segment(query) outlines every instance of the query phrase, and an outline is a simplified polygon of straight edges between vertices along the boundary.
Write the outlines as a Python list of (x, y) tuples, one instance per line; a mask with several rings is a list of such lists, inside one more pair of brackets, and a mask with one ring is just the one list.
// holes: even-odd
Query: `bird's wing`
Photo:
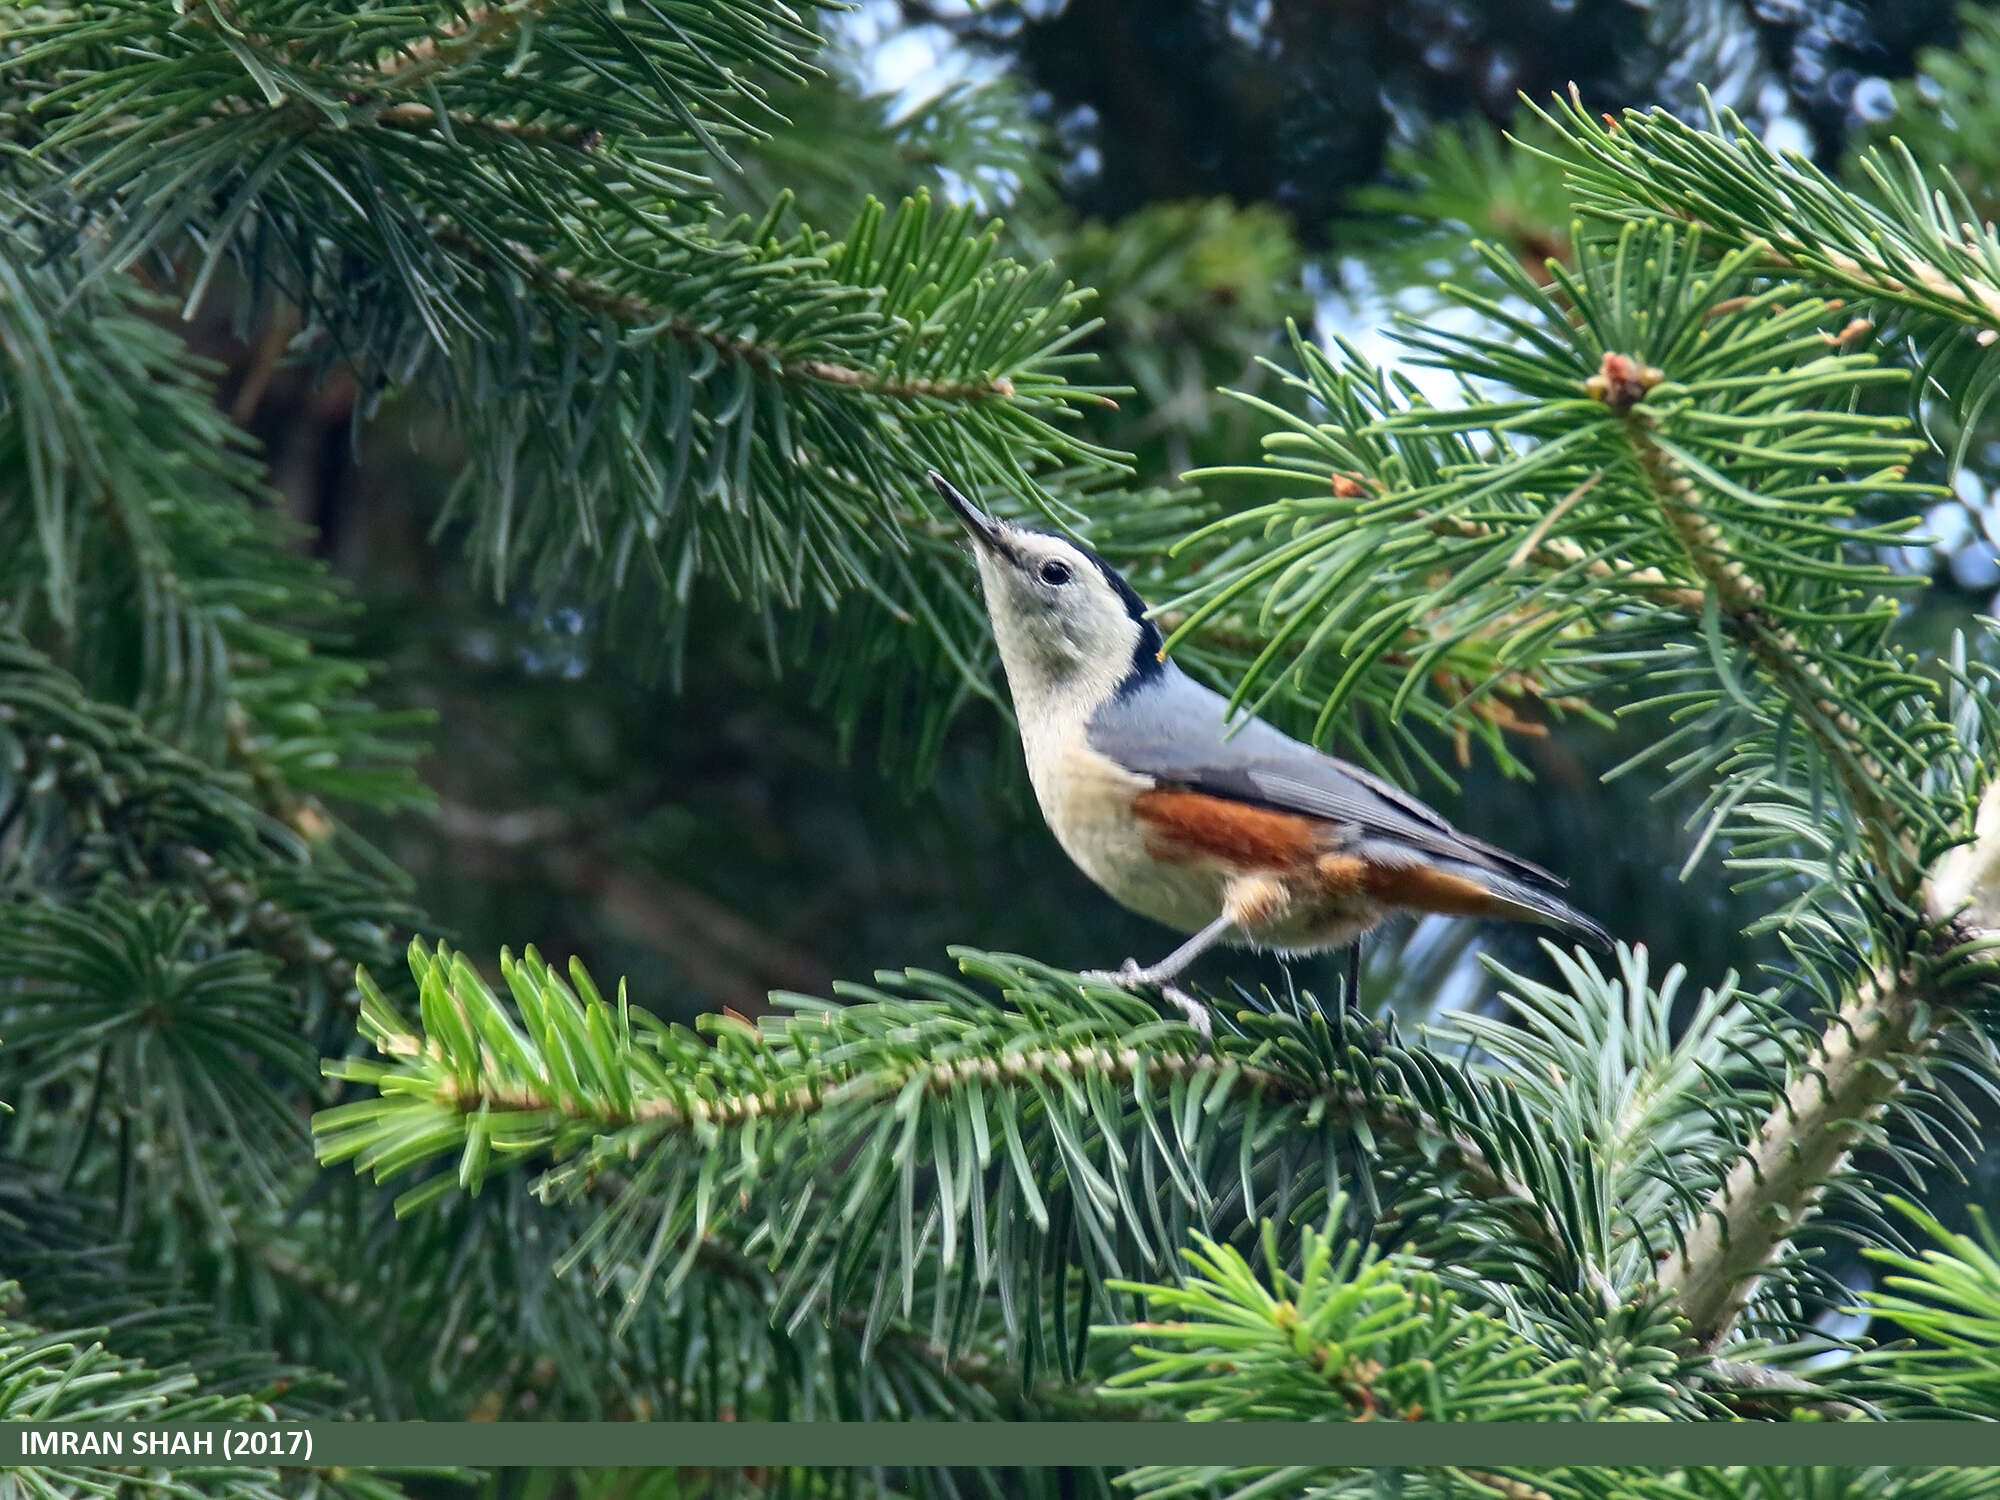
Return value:
[(1546, 886), (1561, 887), (1565, 882), (1539, 866), (1464, 834), (1420, 800), (1357, 766), (1320, 753), (1256, 719), (1229, 730), (1226, 700), (1174, 668), (1167, 673), (1108, 702), (1092, 717), (1088, 732), (1091, 745), (1121, 765), (1166, 785), (1328, 821), (1357, 843), (1380, 839), (1430, 857), (1460, 861)]

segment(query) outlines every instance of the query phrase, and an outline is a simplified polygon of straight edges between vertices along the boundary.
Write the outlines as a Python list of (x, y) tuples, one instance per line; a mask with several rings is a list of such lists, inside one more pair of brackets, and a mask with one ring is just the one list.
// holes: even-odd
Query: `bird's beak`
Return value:
[(998, 551), (1006, 551), (1006, 544), (1002, 530), (997, 523), (978, 509), (940, 474), (932, 470), (927, 476), (946, 503), (955, 513), (978, 545)]

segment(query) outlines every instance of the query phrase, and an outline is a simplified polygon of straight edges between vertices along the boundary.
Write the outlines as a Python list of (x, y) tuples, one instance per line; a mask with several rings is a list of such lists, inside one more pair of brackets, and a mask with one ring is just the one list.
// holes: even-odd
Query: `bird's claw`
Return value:
[(1208, 1007), (1174, 985), (1163, 982), (1132, 958), (1128, 958), (1117, 970), (1095, 970), (1082, 972), (1080, 978), (1129, 990), (1144, 987), (1158, 987), (1162, 998), (1179, 1010), (1206, 1041), (1212, 1037), (1212, 1022)]
[(1141, 986), (1149, 982), (1149, 976), (1134, 958), (1128, 958), (1119, 969), (1113, 970), (1094, 970), (1084, 971), (1078, 976), (1085, 980), (1127, 989)]
[(1181, 1011), (1189, 1023), (1200, 1035), (1205, 1043), (1212, 1040), (1212, 1020), (1208, 1007), (1173, 985), (1162, 985), (1160, 989), (1161, 997)]

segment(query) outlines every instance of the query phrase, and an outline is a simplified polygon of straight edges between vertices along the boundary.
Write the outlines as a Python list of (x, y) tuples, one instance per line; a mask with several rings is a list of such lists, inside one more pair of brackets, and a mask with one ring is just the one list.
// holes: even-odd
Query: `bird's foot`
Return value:
[(1212, 1018), (1208, 1007), (1176, 986), (1168, 984), (1159, 987), (1162, 998), (1181, 1011), (1191, 1027), (1199, 1033), (1205, 1044), (1212, 1039)]
[(1387, 1049), (1388, 1035), (1386, 1027), (1357, 1008), (1349, 1008), (1340, 1020), (1338, 1034), (1342, 1043), (1369, 1058), (1379, 1059)]
[(1212, 1021), (1208, 1007), (1152, 970), (1141, 966), (1136, 959), (1128, 958), (1119, 969), (1084, 971), (1079, 977), (1088, 980), (1108, 984), (1127, 990), (1149, 987), (1157, 987), (1162, 998), (1179, 1010), (1206, 1041), (1212, 1037)]
[(1128, 958), (1118, 970), (1094, 970), (1082, 971), (1079, 977), (1091, 981), (1127, 989), (1142, 987), (1154, 981), (1149, 971), (1142, 967), (1136, 959)]

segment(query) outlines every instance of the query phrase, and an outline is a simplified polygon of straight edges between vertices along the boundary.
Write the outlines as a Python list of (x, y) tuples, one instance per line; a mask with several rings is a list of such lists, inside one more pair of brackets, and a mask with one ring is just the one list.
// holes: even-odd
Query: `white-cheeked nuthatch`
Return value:
[(1076, 542), (994, 520), (934, 472), (930, 480), (970, 534), (1035, 793), (1051, 832), (1078, 867), (1119, 903), (1192, 937), (1158, 963), (1095, 976), (1130, 987), (1155, 986), (1206, 1034), (1208, 1012), (1173, 983), (1205, 951), (1223, 941), (1297, 956), (1354, 946), (1348, 993), (1352, 1002), (1360, 938), (1400, 912), (1503, 918), (1561, 928), (1600, 948), (1611, 946), (1605, 930), (1553, 893), (1564, 882), (1533, 864), (1461, 833), (1415, 797), (1351, 764), (1329, 757), (1256, 719), (1231, 723), (1226, 700), (1163, 658), (1161, 635), (1132, 586), (1097, 554)]

